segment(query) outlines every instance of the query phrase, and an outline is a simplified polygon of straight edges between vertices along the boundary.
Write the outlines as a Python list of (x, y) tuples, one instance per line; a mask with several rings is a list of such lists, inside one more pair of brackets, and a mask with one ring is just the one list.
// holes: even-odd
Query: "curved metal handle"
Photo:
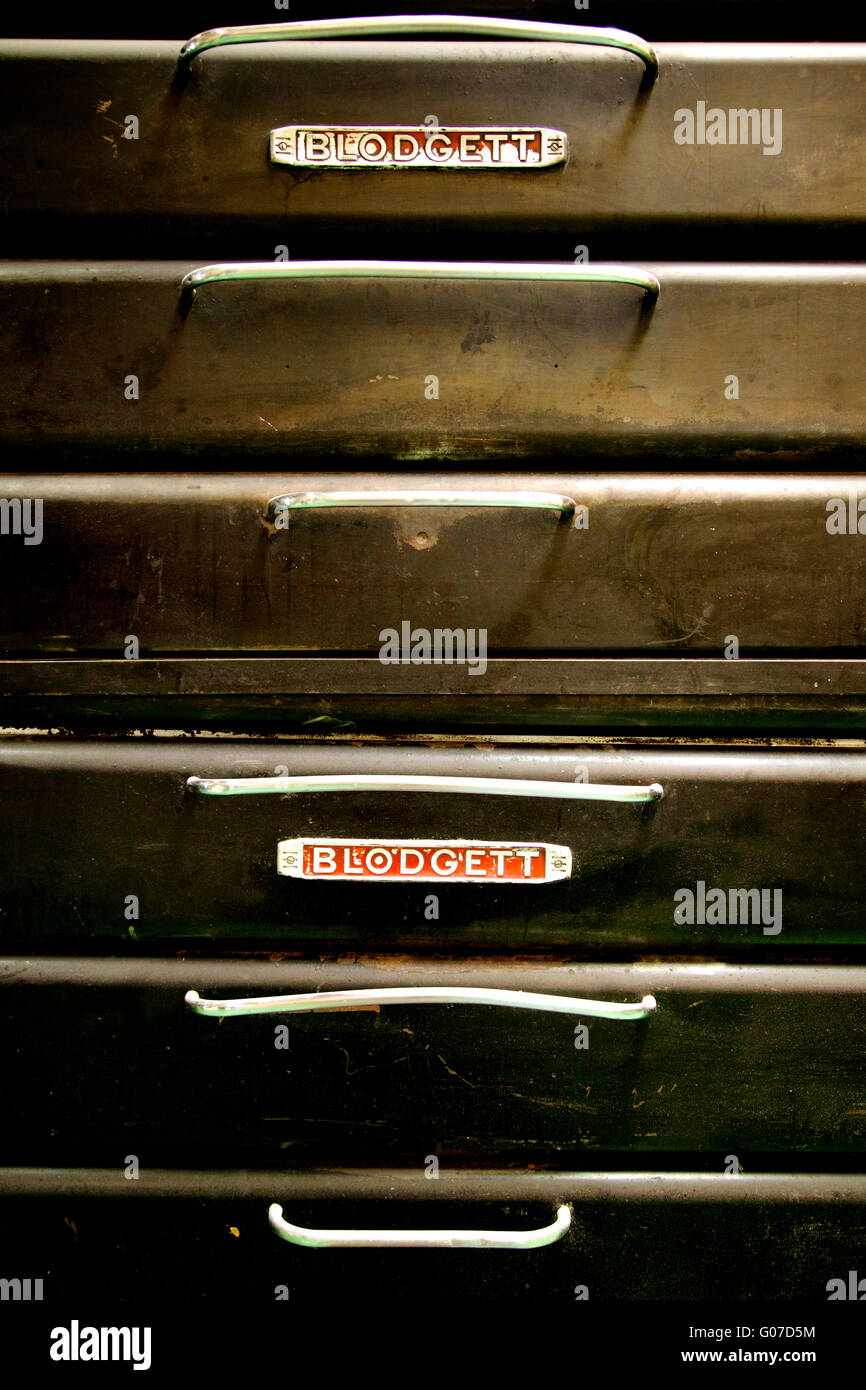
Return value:
[(322, 774), (288, 776), (221, 778), (214, 779), (189, 776), (186, 783), (189, 790), (205, 795), (292, 794), (312, 792), (367, 792), (371, 791), (434, 792), (534, 797), (553, 799), (605, 801), (621, 803), (640, 803), (656, 801), (664, 795), (664, 788), (658, 783), (643, 786), (494, 778), (389, 774)]
[(261, 279), (294, 280), (350, 278), (496, 280), (560, 281), (630, 285), (641, 289), (655, 300), (660, 296), (660, 282), (654, 274), (634, 267), (612, 263), (581, 265), (566, 263), (384, 261), (370, 260), (322, 260), (285, 262), (240, 262), (218, 263), (197, 268), (184, 275), (179, 289), (183, 300), (194, 298), (196, 289), (207, 284)]
[(404, 489), (395, 491), (353, 491), (309, 492), (301, 494), (278, 496), (270, 499), (267, 506), (268, 517), (272, 521), (279, 515), (287, 512), (321, 508), (430, 507), (530, 508), (557, 511), (564, 518), (574, 515), (577, 505), (575, 499), (567, 495), (543, 492), (523, 492), (460, 490), (452, 492)]
[(279, 1237), (293, 1244), (313, 1248), (370, 1248), (393, 1247), (434, 1248), (488, 1248), (529, 1249), (542, 1247), (558, 1241), (569, 1228), (571, 1220), (569, 1208), (563, 1204), (558, 1208), (554, 1222), (548, 1226), (523, 1232), (488, 1230), (387, 1230), (317, 1229), (298, 1226), (283, 1219), (283, 1207), (274, 1202), (269, 1208), (268, 1217), (271, 1227)]
[(299, 40), (439, 35), (579, 44), (612, 48), (633, 54), (643, 61), (648, 72), (654, 75), (658, 72), (658, 57), (651, 45), (638, 35), (616, 28), (602, 28), (496, 17), (477, 17), (454, 15), (399, 15), (390, 17), (357, 17), (217, 28), (197, 34), (183, 45), (179, 58), (187, 62), (208, 49), (235, 44)]
[(416, 987), (322, 991), (314, 993), (219, 1000), (202, 999), (196, 990), (188, 990), (184, 1001), (191, 1011), (207, 1016), (230, 1017), (282, 1013), (303, 1013), (384, 1005), (453, 1004), (495, 1006), (598, 1018), (614, 1021), (633, 1021), (645, 1018), (658, 1008), (653, 995), (644, 996), (639, 1003), (616, 1003), (525, 991), (451, 986)]

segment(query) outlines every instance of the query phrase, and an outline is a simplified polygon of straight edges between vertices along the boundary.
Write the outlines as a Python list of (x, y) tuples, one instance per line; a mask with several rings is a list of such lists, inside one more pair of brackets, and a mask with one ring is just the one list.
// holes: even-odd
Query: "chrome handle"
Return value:
[(292, 794), (312, 792), (359, 792), (382, 791), (456, 793), (635, 803), (655, 802), (664, 795), (663, 787), (657, 783), (644, 786), (495, 778), (390, 774), (321, 774), (316, 775), (222, 778), (187, 777), (186, 785), (192, 791), (205, 795)]
[(396, 491), (366, 491), (314, 492), (274, 497), (269, 500), (267, 510), (270, 521), (287, 512), (321, 508), (411, 507), (444, 507), (531, 508), (558, 511), (563, 518), (574, 515), (577, 505), (574, 498), (566, 495), (544, 492), (521, 492), (462, 490), (450, 492), (405, 489)]
[(275, 1202), (269, 1208), (268, 1217), (271, 1227), (280, 1238), (293, 1244), (313, 1248), (361, 1248), (398, 1247), (429, 1248), (487, 1248), (528, 1249), (543, 1247), (560, 1239), (570, 1227), (571, 1215), (568, 1207), (561, 1204), (551, 1225), (523, 1232), (488, 1230), (387, 1230), (317, 1229), (298, 1226), (284, 1220), (282, 1207)]
[(654, 274), (630, 266), (611, 263), (576, 265), (572, 263), (456, 262), (349, 260), (318, 260), (286, 262), (240, 262), (218, 263), (197, 268), (184, 275), (180, 285), (181, 299), (188, 301), (195, 297), (196, 289), (207, 284), (262, 279), (291, 280), (361, 278), (457, 280), (512, 280), (601, 283), (636, 286), (656, 300), (660, 295), (660, 282)]
[(313, 993), (219, 1000), (202, 999), (194, 989), (185, 994), (185, 1003), (192, 1012), (213, 1017), (231, 1017), (281, 1013), (303, 1013), (341, 1009), (361, 1009), (379, 1005), (453, 1004), (495, 1006), (600, 1018), (612, 1021), (633, 1021), (646, 1018), (658, 1008), (653, 995), (646, 995), (637, 1003), (612, 1003), (565, 996), (504, 989), (442, 986), (321, 991)]
[(358, 17), (216, 28), (197, 34), (183, 45), (179, 59), (188, 62), (207, 49), (245, 43), (303, 40), (436, 35), (569, 43), (613, 48), (639, 57), (654, 77), (658, 70), (658, 57), (651, 45), (641, 37), (624, 30), (495, 17), (471, 17), (456, 15), (399, 15), (391, 17)]

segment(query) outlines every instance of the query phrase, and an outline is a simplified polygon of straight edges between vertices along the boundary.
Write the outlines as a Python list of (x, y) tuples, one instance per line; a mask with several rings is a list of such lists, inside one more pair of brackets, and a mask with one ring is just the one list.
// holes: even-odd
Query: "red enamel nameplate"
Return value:
[(278, 844), (277, 867), (281, 875), (307, 879), (351, 881), (545, 883), (570, 877), (572, 863), (571, 851), (567, 847), (542, 843), (421, 840), (302, 839), (283, 840)]

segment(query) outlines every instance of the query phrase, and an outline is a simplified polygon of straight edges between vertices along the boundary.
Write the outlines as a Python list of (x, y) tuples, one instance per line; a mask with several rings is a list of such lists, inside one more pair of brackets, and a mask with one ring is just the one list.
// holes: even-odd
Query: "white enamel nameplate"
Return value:
[(567, 154), (567, 137), (563, 132), (547, 128), (473, 128), (288, 126), (271, 131), (271, 162), (303, 167), (369, 169), (454, 168), (463, 169), (517, 169), (547, 167), (564, 162)]
[(545, 883), (570, 877), (572, 867), (572, 853), (567, 847), (542, 843), (489, 842), (477, 841), (335, 839), (326, 837), (284, 840), (277, 845), (277, 867), (280, 875), (317, 880), (408, 882), (442, 882)]

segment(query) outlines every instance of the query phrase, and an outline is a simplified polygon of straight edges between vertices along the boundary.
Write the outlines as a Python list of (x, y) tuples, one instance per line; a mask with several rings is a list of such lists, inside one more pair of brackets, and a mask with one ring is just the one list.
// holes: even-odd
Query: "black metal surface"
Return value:
[[(857, 474), (677, 475), (490, 473), (376, 473), (8, 475), (0, 480), (0, 495), (8, 501), (7, 535), (0, 546), (0, 651), (11, 655), (122, 657), (130, 633), (136, 636), (140, 656), (292, 653), (377, 653), (386, 629), (484, 629), (486, 651), (493, 653), (642, 654), (655, 659), (682, 653), (721, 658), (733, 635), (744, 656), (856, 655), (863, 650), (866, 577), (858, 502), (866, 497), (866, 476)], [(547, 492), (571, 496), (581, 509), (577, 530), (569, 516), (517, 508), (383, 506), (291, 512), (287, 529), (275, 529), (266, 504), (282, 494), (471, 489), (497, 494)], [(41, 506), (38, 537), (13, 533), (21, 501)], [(4, 666), (3, 694), (15, 689), (15, 667)], [(54, 691), (65, 667), (53, 665), (44, 692)], [(41, 668), (29, 668), (28, 693), (38, 694)], [(467, 686), (486, 690), (494, 683), (480, 671)], [(306, 686), (310, 693), (338, 693), (337, 685)], [(627, 668), (616, 667), (610, 685), (618, 688)], [(382, 672), (382, 695), (389, 694), (391, 668)], [(100, 665), (90, 678), (105, 679)]]
[[(109, 1300), (128, 1306), (133, 1323), (151, 1301), (190, 1309), (207, 1302), (274, 1308), (289, 1318), (293, 1303), (330, 1308), (344, 1300), (390, 1308), (393, 1300), (423, 1304), (467, 1299), (570, 1303), (574, 1319), (576, 1298), (595, 1304), (633, 1299), (766, 1300), (782, 1304), (827, 1302), (829, 1282), (862, 1267), (862, 1240), (854, 1223), (866, 1195), (866, 1178), (784, 1176), (715, 1178), (649, 1173), (612, 1177), (566, 1173), (441, 1173), (438, 1182), (424, 1180), (423, 1173), (346, 1171), (331, 1174), (143, 1172), (139, 1181), (124, 1181), (116, 1171), (22, 1171), (0, 1169), (0, 1234), (7, 1268), (43, 1278), (45, 1308), (70, 1310), (86, 1321), (85, 1304)], [(287, 1219), (306, 1224), (397, 1227), (420, 1224), (525, 1229), (550, 1223), (557, 1202), (572, 1203), (572, 1227), (557, 1244), (533, 1251), (426, 1250), (320, 1251), (295, 1247), (278, 1239), (267, 1225), (267, 1206), (280, 1200)], [(826, 1360), (833, 1336), (819, 1339), (817, 1356)], [(814, 1350), (812, 1339), (784, 1344)]]
[[(667, 658), (495, 659), (488, 661), (487, 682), (464, 667), (447, 672), (432, 662), (421, 666), (385, 665), (377, 658), (264, 658), (251, 663), (248, 658), (101, 659), (97, 662), (71, 658), (6, 660), (0, 663), (5, 693), (23, 695), (139, 696), (158, 693), (164, 696), (227, 695), (248, 696), (250, 708), (256, 696), (278, 698), (280, 694), (316, 698), (320, 690), (336, 696), (377, 695), (385, 702), (390, 697), (452, 694), (457, 697), (476, 690), (486, 698), (507, 693), (517, 695), (599, 695), (646, 696), (706, 695), (720, 697), (745, 695), (794, 697), (800, 689), (812, 699), (859, 696), (864, 686), (864, 662), (856, 659), (782, 659)], [(612, 691), (612, 672), (618, 681)]]
[[(0, 742), (0, 837), (5, 847), (0, 883), (2, 938), (31, 948), (43, 943), (253, 941), (291, 947), (409, 950), (649, 949), (675, 954), (687, 950), (854, 946), (864, 943), (862, 874), (852, 848), (863, 834), (865, 753), (852, 749), (617, 748), (348, 746), (168, 739), (80, 742), (25, 736)], [(277, 841), (302, 836), (512, 840), (566, 845), (575, 856), (572, 878), (551, 884), (335, 883), (284, 878), (276, 870)], [(204, 796), (187, 789), (185, 778), (325, 773), (430, 774), (663, 785), (664, 799), (647, 805), (471, 795), (397, 792), (230, 796)], [(697, 892), (698, 881), (713, 889), (767, 889), (767, 922), (751, 906), (702, 925), (695, 897), (695, 923), (674, 920), (678, 890)], [(138, 900), (136, 917), (124, 912), (131, 894)]]
[[(693, 1164), (708, 1173), (776, 1171), (794, 1158), (826, 1171), (841, 1160), (863, 1162), (866, 1122), (862, 1100), (866, 973), (862, 968), (696, 965), (596, 966), (370, 962), (91, 961), (12, 959), (0, 964), (3, 1010), (0, 1033), (8, 1062), (0, 1086), (5, 1121), (2, 1164), (123, 1168), (133, 1155), (141, 1168), (197, 1164), (204, 1153), (213, 1169), (245, 1164), (394, 1163), (447, 1170), (463, 1162), (571, 1165), (591, 1169)], [(183, 1002), (188, 987), (217, 998), (435, 983), (536, 991), (594, 999), (634, 999), (653, 992), (658, 1010), (640, 1023), (471, 1005), (385, 1005), (371, 1010), (217, 1019), (191, 1014)], [(576, 1027), (585, 1024), (587, 1047), (576, 1048)]]
[[(46, 218), (68, 248), (106, 220), (116, 238), (236, 235), (244, 231), (261, 240), (263, 258), (298, 231), (305, 237), (335, 234), (390, 243), (390, 254), (405, 254), (405, 229), (471, 230), (484, 258), (491, 258), (490, 238), (521, 232), (569, 233), (580, 244), (615, 230), (656, 238), (654, 254), (664, 255), (662, 233), (724, 234), (758, 222), (772, 224), (779, 239), (809, 227), (826, 237), (864, 225), (866, 185), (862, 120), (866, 51), (862, 44), (659, 44), (659, 77), (647, 85), (640, 57), (581, 45), (469, 39), (459, 40), (320, 41), (239, 45), (205, 52), (180, 67), (178, 41), (5, 40), (1, 45), (0, 161), (6, 170), (2, 236), (8, 253), (29, 254), (34, 233), (44, 241)], [(567, 166), (534, 172), (292, 170), (270, 164), (269, 131), (290, 124), (423, 126), (430, 114), (443, 126), (544, 126), (566, 132), (571, 147)], [(675, 142), (678, 111), (708, 109), (780, 112), (775, 132), (721, 145)], [(138, 139), (123, 136), (128, 113), (139, 119)], [(740, 20), (736, 38), (749, 39), (748, 23)]]

